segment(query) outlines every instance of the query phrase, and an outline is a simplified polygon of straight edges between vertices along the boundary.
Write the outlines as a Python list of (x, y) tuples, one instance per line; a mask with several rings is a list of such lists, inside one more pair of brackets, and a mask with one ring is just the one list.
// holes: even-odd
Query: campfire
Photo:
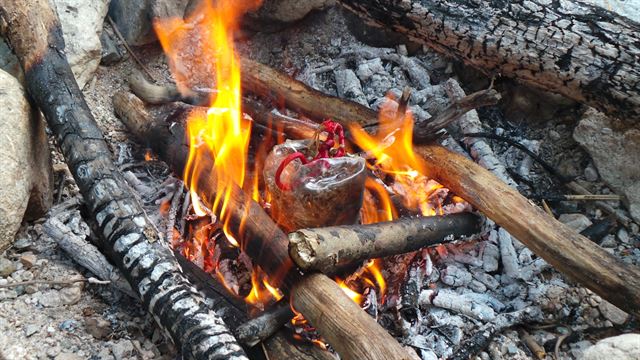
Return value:
[[(596, 293), (613, 310), (637, 316), (640, 310), (640, 270), (606, 251), (590, 239), (610, 231), (612, 220), (631, 230), (634, 220), (601, 201), (620, 199), (617, 195), (593, 194), (576, 181), (561, 174), (527, 146), (495, 133), (487, 133), (478, 119), (479, 108), (494, 108), (505, 95), (491, 79), (484, 88), (467, 95), (455, 78), (434, 82), (421, 62), (400, 45), (396, 50), (369, 47), (344, 51), (344, 58), (323, 69), (300, 74), (288, 63), (277, 64), (284, 72), (252, 59), (248, 54), (261, 45), (251, 41), (248, 22), (269, 7), (261, 1), (193, 1), (177, 16), (153, 16), (152, 26), (170, 71), (160, 80), (138, 59), (142, 72), (135, 69), (113, 96), (113, 110), (139, 148), (138, 164), (118, 166), (75, 80), (66, 56), (57, 14), (45, 0), (0, 1), (3, 30), (24, 71), (26, 90), (45, 117), (82, 197), (82, 217), (99, 239), (97, 248), (74, 235), (68, 224), (81, 200), (75, 197), (54, 207), (42, 229), (69, 253), (91, 254), (90, 261), (78, 261), (98, 277), (89, 283), (109, 284), (140, 301), (184, 358), (329, 359), (464, 359), (491, 354), (493, 338), (513, 329), (531, 355), (542, 359), (549, 350), (538, 332), (561, 327), (562, 315), (549, 295), (563, 275)], [(504, 140), (533, 157), (520, 165), (527, 173), (535, 161), (576, 195), (562, 195), (564, 200), (595, 201), (611, 217), (580, 233), (558, 221), (545, 200), (538, 205), (521, 194), (520, 180), (509, 171), (484, 139)], [(342, 1), (345, 10), (479, 67), (489, 67), (474, 57), (461, 56), (460, 41), (473, 41), (456, 32), (459, 42), (443, 41), (423, 20), (447, 9), (411, 2), (411, 10), (394, 1)], [(547, 82), (510, 68), (512, 58), (502, 59), (505, 74), (585, 103), (613, 116), (637, 116), (637, 106), (624, 100), (639, 95), (612, 80), (606, 94), (593, 94), (591, 87), (567, 85), (564, 62), (582, 62), (581, 48), (560, 56), (560, 74), (543, 68), (546, 60), (531, 59)], [(336, 96), (327, 94), (327, 87), (305, 84), (333, 70)], [(615, 16), (608, 20), (625, 29), (639, 26)], [(375, 96), (361, 85), (368, 82), (387, 89)], [(494, 5), (488, 6), (486, 20), (495, 21)], [(554, 341), (556, 357), (566, 336)], [(575, 69), (577, 84), (587, 76)], [(123, 24), (110, 20), (115, 32)]]

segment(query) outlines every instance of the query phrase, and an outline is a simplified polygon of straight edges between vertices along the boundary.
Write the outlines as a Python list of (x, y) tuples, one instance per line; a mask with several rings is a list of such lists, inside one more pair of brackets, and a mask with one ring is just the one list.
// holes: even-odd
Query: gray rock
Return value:
[(41, 326), (36, 324), (27, 324), (23, 329), (23, 331), (26, 337), (30, 337), (31, 336), (40, 330)]
[[(591, 156), (603, 181), (618, 193), (624, 196), (625, 203), (635, 221), (640, 221), (640, 170), (640, 155), (640, 129), (636, 127), (625, 127), (618, 122), (593, 109), (589, 109), (583, 116), (581, 120), (574, 130), (573, 137)], [(610, 130), (602, 132), (605, 128)]]
[(119, 342), (112, 344), (111, 349), (114, 356), (116, 360), (120, 360), (125, 359), (133, 355), (134, 351), (134, 347), (131, 341), (126, 339), (124, 340), (120, 340)]
[(4, 257), (0, 257), (0, 277), (7, 277), (13, 274), (17, 269), (16, 265), (10, 260)]
[(594, 345), (585, 350), (583, 360), (607, 360), (611, 359), (622, 360), (635, 360), (640, 359), (640, 334), (625, 334), (601, 340)]
[(599, 176), (596, 169), (593, 167), (594, 166), (590, 164), (585, 168), (584, 173), (585, 180), (586, 180), (590, 182), (595, 182), (598, 180)]
[(309, 0), (305, 1), (293, 0), (264, 0), (261, 7), (256, 11), (250, 14), (251, 18), (260, 22), (261, 23), (277, 23), (284, 24), (294, 22), (302, 19), (310, 12), (314, 10), (320, 10), (334, 5), (336, 0)]
[(107, 66), (117, 63), (123, 59), (123, 55), (120, 51), (113, 37), (107, 31), (103, 31), (100, 36), (100, 40), (102, 48), (100, 64)]
[(162, 19), (172, 17), (177, 17), (182, 18), (185, 14), (185, 10), (190, 0), (112, 0), (109, 5), (108, 13), (127, 42), (131, 45), (138, 46), (152, 43), (156, 41), (155, 33), (153, 29), (152, 22), (153, 18), (158, 18)]
[(617, 325), (621, 325), (625, 323), (629, 316), (627, 313), (607, 301), (602, 300), (598, 306), (601, 314), (608, 320)]
[(619, 241), (623, 243), (628, 244), (630, 241), (630, 237), (627, 230), (624, 228), (620, 228), (617, 233), (616, 236)]
[(63, 352), (55, 356), (55, 360), (81, 360), (84, 358), (74, 353)]
[(101, 57), (101, 47), (100, 36), (104, 19), (107, 12), (109, 0), (103, 0), (87, 1), (81, 0), (53, 0), (62, 26), (65, 43), (65, 49), (68, 59), (77, 82), (81, 88), (92, 78), (99, 65)]
[(25, 96), (23, 88), (15, 78), (6, 72), (0, 70), (0, 107), (3, 111), (3, 118), (0, 124), (0, 167), (4, 176), (0, 176), (0, 251), (8, 247), (13, 240), (26, 213), (30, 219), (44, 214), (52, 202), (51, 192), (52, 186), (51, 163), (49, 150), (46, 135), (44, 131), (45, 127), (37, 112), (33, 111)]
[(574, 213), (572, 214), (561, 214), (558, 219), (561, 222), (575, 230), (577, 232), (581, 232), (593, 223), (584, 215), (579, 213)]

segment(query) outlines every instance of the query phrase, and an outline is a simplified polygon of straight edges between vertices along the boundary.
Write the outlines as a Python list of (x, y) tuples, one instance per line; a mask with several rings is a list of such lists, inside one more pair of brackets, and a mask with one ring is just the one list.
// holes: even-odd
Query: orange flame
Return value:
[[(404, 116), (391, 116), (396, 113), (393, 108), (395, 103), (390, 97), (380, 110), (380, 124), (378, 133), (372, 136), (357, 125), (349, 125), (355, 143), (368, 153), (375, 157), (376, 161), (374, 166), (394, 178), (394, 190), (402, 196), (405, 207), (417, 210), (424, 216), (436, 215), (439, 205), (436, 200), (431, 199), (434, 192), (442, 186), (434, 181), (428, 181), (427, 167), (422, 158), (413, 151), (412, 135), (413, 131), (413, 119), (411, 113), (407, 112)], [(381, 202), (390, 204), (385, 190), (369, 181), (368, 189), (377, 194)]]

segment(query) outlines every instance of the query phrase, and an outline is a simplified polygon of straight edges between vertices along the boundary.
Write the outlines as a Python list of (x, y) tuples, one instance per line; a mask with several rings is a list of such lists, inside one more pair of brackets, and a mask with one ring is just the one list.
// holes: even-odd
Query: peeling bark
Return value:
[(418, 0), (341, 0), (345, 6), (369, 23), (391, 29), (406, 35), (412, 40), (428, 45), (437, 51), (460, 60), (491, 75), (503, 75), (515, 78), (527, 84), (559, 94), (594, 107), (610, 115), (635, 122), (640, 121), (640, 69), (637, 65), (640, 58), (640, 24), (599, 7), (589, 5), (577, 0), (522, 0), (514, 1), (492, 0), (440, 0), (436, 1)]

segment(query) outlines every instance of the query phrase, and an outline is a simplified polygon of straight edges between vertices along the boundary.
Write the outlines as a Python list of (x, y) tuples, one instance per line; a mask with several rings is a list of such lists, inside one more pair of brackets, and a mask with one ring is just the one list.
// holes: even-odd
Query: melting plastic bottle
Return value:
[[(364, 158), (359, 157), (345, 156), (324, 158), (308, 161), (312, 156), (313, 140), (289, 141), (274, 147), (266, 160), (264, 168), (264, 178), (272, 199), (272, 217), (287, 231), (305, 228), (352, 224), (357, 223), (362, 205), (366, 175)], [(288, 162), (278, 173), (278, 169), (289, 156), (296, 153), (301, 153), (297, 159)]]

